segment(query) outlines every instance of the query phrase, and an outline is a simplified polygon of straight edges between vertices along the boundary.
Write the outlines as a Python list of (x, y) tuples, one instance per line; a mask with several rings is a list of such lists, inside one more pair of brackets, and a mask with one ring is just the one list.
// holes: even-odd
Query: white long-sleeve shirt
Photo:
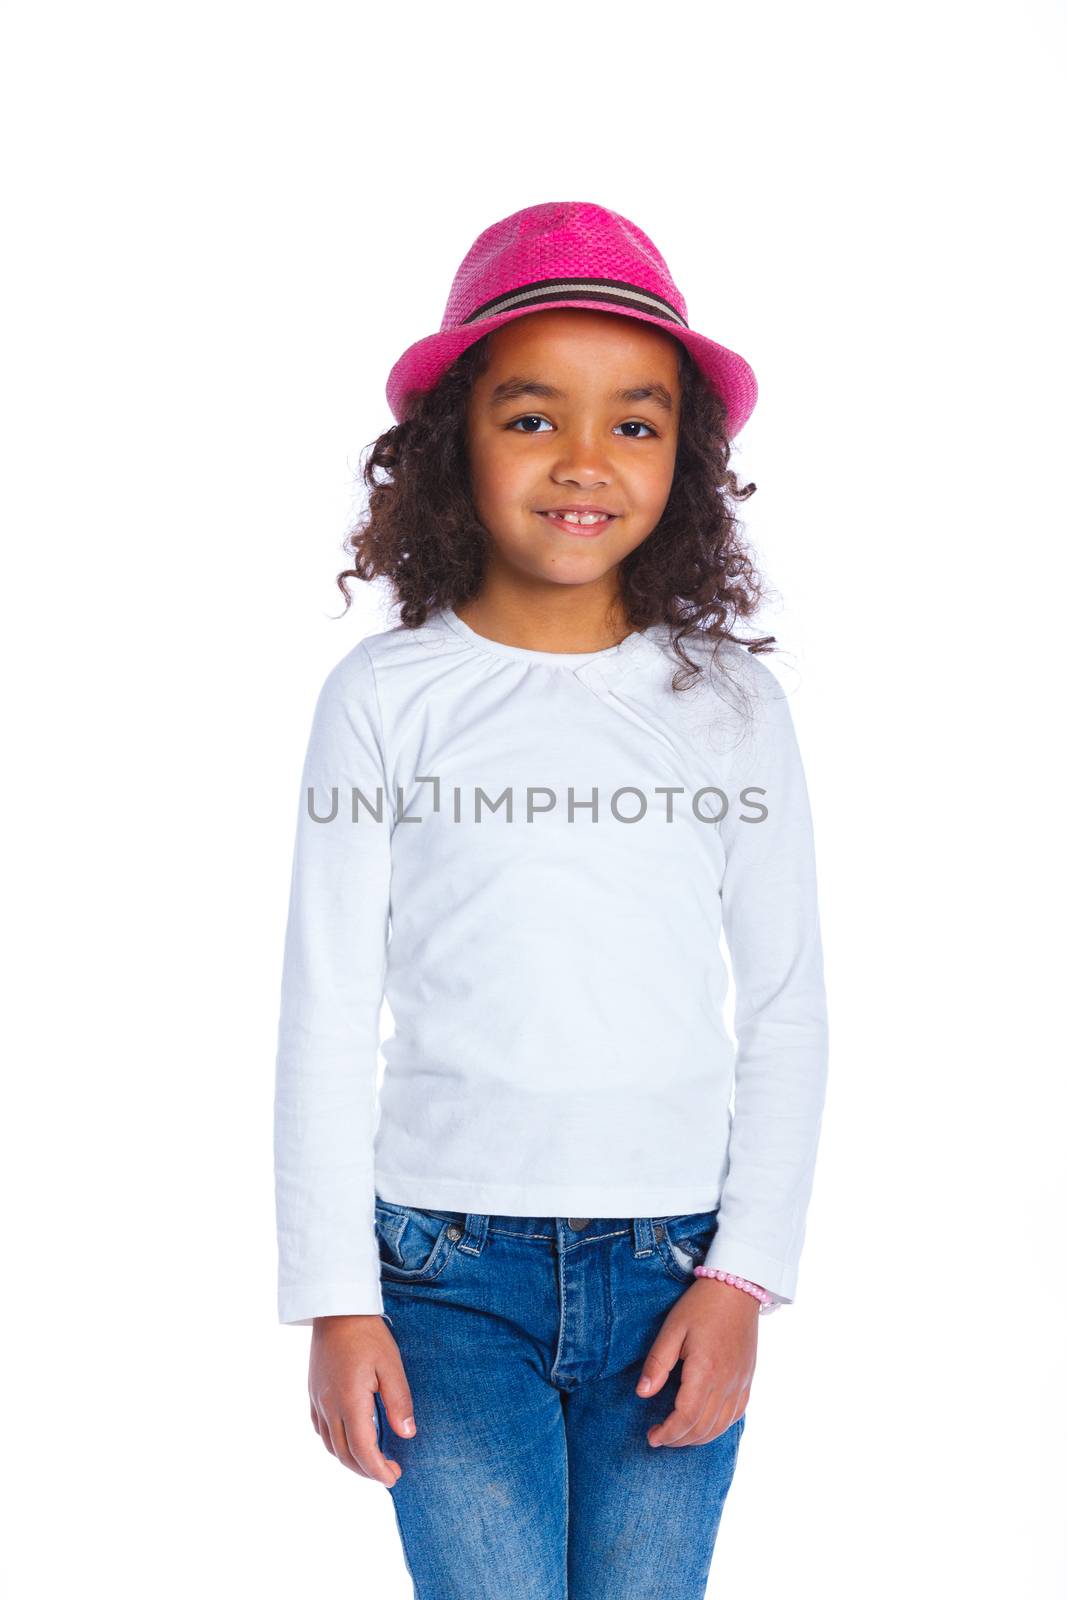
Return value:
[[(766, 1287), (777, 1305), (793, 1301), (824, 1103), (829, 1038), (808, 791), (784, 688), (761, 659), (730, 643), (712, 667), (706, 641), (690, 648), (714, 675), (678, 694), (669, 681), (678, 664), (663, 624), (593, 654), (556, 654), (507, 645), (481, 636), (447, 607), (416, 629), (397, 627), (365, 638), (328, 673), (315, 708), (303, 772), (285, 943), (274, 1107), (280, 1322), (304, 1326), (320, 1315), (382, 1313), (374, 1200), (484, 1214), (555, 1216), (665, 1216), (718, 1208), (719, 1226), (706, 1261)], [(734, 1043), (723, 1017), (730, 975), (719, 944), (724, 931), (735, 982)], [(383, 997), (396, 1031), (379, 1041)], [(377, 1095), (379, 1047), (386, 1067)]]

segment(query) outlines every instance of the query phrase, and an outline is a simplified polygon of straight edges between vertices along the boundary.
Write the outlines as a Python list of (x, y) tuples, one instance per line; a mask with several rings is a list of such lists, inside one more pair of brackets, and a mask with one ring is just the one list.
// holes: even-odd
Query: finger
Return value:
[(679, 1447), (698, 1446), (708, 1444), (726, 1432), (732, 1424), (733, 1419), (723, 1420), (725, 1414), (721, 1406), (714, 1414), (709, 1422), (706, 1416), (700, 1427), (681, 1441)]
[(714, 1438), (737, 1424), (746, 1412), (750, 1397), (750, 1388), (746, 1387), (734, 1400), (731, 1409), (729, 1420), (722, 1424), (713, 1435)]
[(666, 1419), (649, 1430), (647, 1437), (652, 1446), (670, 1445), (688, 1441), (690, 1436), (705, 1429), (718, 1413), (722, 1402), (722, 1396), (717, 1392), (713, 1375), (708, 1365), (691, 1356), (683, 1363), (681, 1380), (673, 1409)]
[(377, 1440), (377, 1421), (371, 1392), (365, 1392), (343, 1418), (347, 1457), (352, 1468), (392, 1489), (402, 1473), (399, 1463), (385, 1457)]
[(664, 1432), (653, 1430), (648, 1437), (652, 1447), (683, 1448), (707, 1443), (723, 1432), (728, 1425), (721, 1422), (721, 1405), (716, 1396), (712, 1396), (707, 1405), (694, 1420), (690, 1412), (674, 1410), (661, 1426)]
[(746, 1387), (732, 1396), (726, 1395), (719, 1397), (719, 1403), (716, 1408), (717, 1391), (713, 1390), (709, 1407), (702, 1421), (695, 1429), (678, 1441), (679, 1445), (688, 1446), (710, 1443), (734, 1426), (747, 1407), (750, 1390)]
[(713, 1426), (698, 1437), (685, 1442), (694, 1444), (706, 1444), (721, 1436), (736, 1424), (744, 1409), (744, 1405), (735, 1404), (727, 1420), (723, 1421), (721, 1414)]
[(312, 1424), (327, 1450), (333, 1455), (333, 1449), (326, 1420), (314, 1397), (309, 1391), (310, 1412)]
[(336, 1454), (334, 1443), (326, 1414), (321, 1409), (316, 1409), (316, 1429), (324, 1446), (330, 1454)]
[(350, 1448), (343, 1415), (338, 1411), (325, 1411), (320, 1413), (323, 1441), (329, 1451), (345, 1466), (361, 1475), (367, 1476), (362, 1467), (354, 1457)]
[(401, 1365), (392, 1366), (387, 1370), (379, 1369), (379, 1391), (389, 1425), (395, 1433), (406, 1438), (413, 1437), (417, 1430), (412, 1397)]
[(672, 1335), (661, 1330), (646, 1356), (636, 1389), (637, 1394), (641, 1397), (647, 1397), (659, 1392), (677, 1363), (681, 1348), (681, 1335)]

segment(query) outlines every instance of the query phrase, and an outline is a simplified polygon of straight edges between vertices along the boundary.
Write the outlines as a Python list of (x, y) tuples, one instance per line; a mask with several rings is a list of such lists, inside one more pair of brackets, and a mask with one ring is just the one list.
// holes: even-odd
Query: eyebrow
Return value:
[[(566, 399), (565, 392), (534, 378), (515, 376), (497, 385), (490, 395), (489, 406), (494, 407), (507, 403), (523, 395), (552, 400)], [(616, 401), (631, 403), (650, 400), (668, 413), (673, 412), (673, 401), (670, 391), (661, 382), (651, 382), (640, 386), (617, 389), (610, 398)]]

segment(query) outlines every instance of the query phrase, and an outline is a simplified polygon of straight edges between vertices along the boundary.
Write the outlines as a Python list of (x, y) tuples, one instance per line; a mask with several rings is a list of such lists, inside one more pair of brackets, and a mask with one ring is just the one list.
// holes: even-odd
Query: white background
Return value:
[(1063, 883), (1058, 789), (1064, 514), (1063, 8), (1048, 4), (403, 6), (184, 3), (8, 6), (4, 12), (3, 579), (7, 775), (4, 1430), (18, 1481), (6, 1496), (8, 1590), (20, 1600), (82, 1592), (96, 1579), (115, 1596), (410, 1595), (387, 1491), (340, 1468), (310, 1428), (306, 1394), (307, 1332), (275, 1323), (271, 1110), (280, 962), (301, 760), (317, 688), (336, 659), (389, 620), (372, 594), (344, 617), (337, 587), (362, 448), (390, 424), (384, 378), (405, 345), (437, 328), (453, 273), (476, 233), (511, 210), (549, 199), (593, 199), (636, 220), (662, 249), (687, 299), (691, 324), (747, 355), (761, 391), (732, 463), (760, 488), (740, 513), (776, 596), (757, 623), (779, 637), (816, 818), (832, 1039), (831, 1083), (797, 1304), (764, 1321), (748, 1426), (713, 1565), (713, 1593), (727, 1597), (1051, 1597), (1063, 1575)]

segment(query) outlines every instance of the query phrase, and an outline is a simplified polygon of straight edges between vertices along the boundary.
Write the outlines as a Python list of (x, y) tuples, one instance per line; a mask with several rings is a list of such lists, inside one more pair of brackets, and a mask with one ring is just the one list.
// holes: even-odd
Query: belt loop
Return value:
[(480, 1255), (488, 1233), (489, 1215), (473, 1214), (466, 1214), (466, 1225), (463, 1235), (456, 1247), (475, 1255)]
[(653, 1253), (654, 1245), (652, 1223), (652, 1219), (641, 1217), (632, 1219), (632, 1228), (635, 1257), (644, 1257)]

